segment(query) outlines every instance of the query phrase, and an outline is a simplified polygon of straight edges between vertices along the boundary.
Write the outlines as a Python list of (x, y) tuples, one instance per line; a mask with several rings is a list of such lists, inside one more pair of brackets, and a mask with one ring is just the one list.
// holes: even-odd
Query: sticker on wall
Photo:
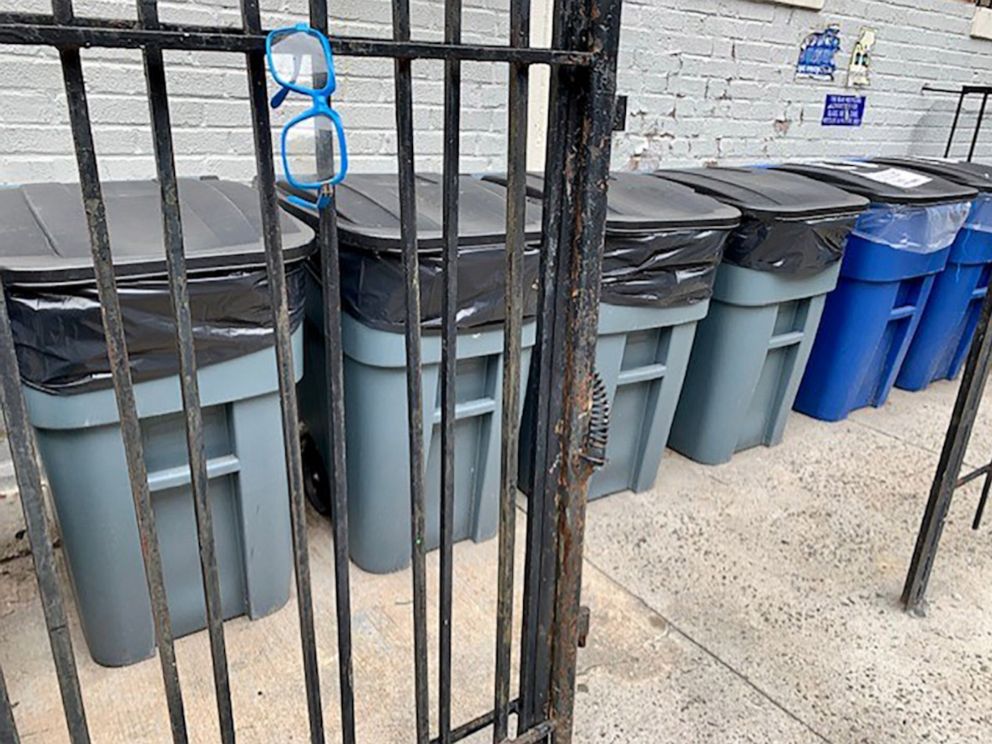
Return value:
[(876, 32), (874, 28), (862, 27), (853, 50), (848, 70), (847, 85), (851, 87), (868, 87), (870, 83), (870, 68), (873, 50), (876, 40)]
[(826, 96), (822, 122), (822, 126), (861, 126), (865, 110), (866, 102), (866, 96), (829, 94)]
[(839, 26), (831, 25), (821, 31), (814, 32), (805, 37), (800, 47), (799, 55), (796, 65), (796, 78), (806, 78), (820, 80), (831, 81), (835, 80), (836, 68), (835, 56), (841, 47)]

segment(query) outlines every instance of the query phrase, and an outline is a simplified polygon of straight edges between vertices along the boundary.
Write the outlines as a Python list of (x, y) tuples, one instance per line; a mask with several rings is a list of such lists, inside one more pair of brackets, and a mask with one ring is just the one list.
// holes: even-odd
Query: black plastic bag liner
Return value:
[[(392, 331), (402, 331), (405, 321), (405, 289), (400, 222), (398, 181), (396, 174), (351, 174), (335, 191), (339, 236), (342, 304), (349, 313), (371, 327)], [(505, 314), (506, 221), (505, 212), (505, 191), (498, 186), (464, 174), (459, 181), (458, 267), (456, 324), (461, 330), (503, 322)], [(441, 175), (419, 174), (415, 178), (417, 234), (422, 328), (441, 329), (444, 282)], [(541, 230), (540, 203), (530, 198), (526, 207), (525, 236), (528, 243), (523, 260), (525, 317), (535, 316)], [(283, 208), (316, 227), (318, 214), (283, 201)], [(305, 198), (313, 198), (280, 181), (278, 190)]]
[[(107, 388), (112, 384), (79, 184), (35, 184), (0, 190), (0, 273), (7, 288), (7, 301), (21, 373), (26, 384), (52, 394), (69, 394)], [(217, 180), (179, 179), (179, 189), (197, 363), (200, 367), (233, 359), (272, 346), (271, 309), (264, 257), (258, 193), (245, 185)], [(132, 374), (136, 382), (178, 375), (175, 322), (170, 300), (165, 259), (159, 184), (153, 181), (104, 182), (103, 191)], [(296, 329), (302, 317), (304, 278), (302, 261), (313, 249), (313, 232), (286, 214), (281, 219), (284, 252), (287, 266), (291, 326)]]
[(758, 168), (714, 167), (656, 172), (657, 176), (678, 182), (740, 209), (743, 215), (739, 228), (735, 230), (725, 249), (724, 261), (744, 268), (799, 277), (814, 275), (828, 268), (842, 258), (845, 242), (859, 215), (869, 205), (867, 200), (813, 180), (789, 173)]
[[(735, 209), (680, 185), (638, 173), (612, 173), (609, 179), (607, 202), (607, 219), (602, 274), (602, 302), (619, 305), (667, 308), (691, 305), (711, 297), (715, 273), (728, 235), (739, 223), (740, 213)], [(528, 192), (538, 200), (543, 195), (543, 176), (528, 174)], [(484, 176), (488, 180), (505, 185), (505, 176)]]
[(788, 163), (776, 165), (775, 169), (803, 175), (867, 198), (874, 203), (922, 206), (970, 200), (977, 195), (976, 189), (950, 181), (935, 175), (924, 176), (909, 170), (885, 164), (862, 161), (825, 161), (813, 163)]

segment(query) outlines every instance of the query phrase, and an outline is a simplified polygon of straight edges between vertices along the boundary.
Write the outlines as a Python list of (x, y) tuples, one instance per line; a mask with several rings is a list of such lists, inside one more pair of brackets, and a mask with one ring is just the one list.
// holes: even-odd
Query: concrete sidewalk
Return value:
[[(594, 744), (613, 742), (992, 742), (992, 525), (977, 534), (969, 529), (979, 484), (958, 493), (931, 583), (929, 616), (921, 620), (902, 613), (898, 599), (957, 386), (941, 382), (916, 395), (895, 391), (885, 409), (859, 411), (846, 422), (828, 425), (793, 413), (783, 446), (746, 451), (725, 467), (703, 467), (667, 452), (654, 492), (616, 495), (589, 505), (584, 600), (593, 609), (590, 643), (580, 654), (576, 741)], [(377, 577), (353, 569), (355, 672), (360, 742), (380, 744), (412, 741), (412, 644), (409, 572)], [(225, 624), (240, 742), (306, 741), (305, 707), (295, 605), (257, 623), (239, 619)], [(24, 742), (67, 741), (30, 558), (14, 557), (0, 563), (0, 656)], [(491, 706), (496, 545), (494, 541), (456, 547), (454, 707), (458, 721), (473, 717)], [(94, 742), (166, 742), (168, 738), (159, 666), (154, 660), (125, 669), (103, 669), (90, 661), (72, 611), (74, 643)], [(329, 528), (315, 517), (309, 525), (318, 640), (329, 742), (337, 724), (336, 658)], [(193, 741), (217, 741), (207, 638), (201, 633), (176, 643)], [(992, 407), (987, 403), (977, 425), (968, 464), (978, 465), (992, 455)], [(429, 560), (433, 695), (437, 559)]]

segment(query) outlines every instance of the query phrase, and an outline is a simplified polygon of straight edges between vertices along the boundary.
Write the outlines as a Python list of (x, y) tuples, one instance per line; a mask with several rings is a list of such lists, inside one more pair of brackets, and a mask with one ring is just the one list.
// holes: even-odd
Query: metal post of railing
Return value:
[[(292, 538), (300, 632), (311, 744), (324, 743), (324, 727), (313, 610), (299, 424), (285, 271), (277, 204), (264, 54), (261, 46), (246, 53), (249, 96), (251, 111), (267, 277), (270, 290), (279, 393), (281, 401), (282, 426), (289, 491)], [(246, 32), (262, 36), (262, 31), (258, 0), (241, 0), (242, 22)]]
[[(351, 617), (351, 597), (349, 551), (344, 388), (344, 363), (341, 321), (341, 287), (336, 195), (332, 190), (331, 203), (320, 211), (317, 240), (319, 245), (322, 283), (323, 321), (326, 378), (328, 382), (327, 411), (330, 458), (330, 515), (333, 530), (334, 576), (341, 718), (341, 739), (344, 744), (356, 744), (355, 703)], [(319, 172), (329, 173), (334, 160), (333, 135), (326, 131), (318, 131), (317, 158)], [(328, 30), (327, 0), (310, 0), (310, 25), (326, 34)]]
[[(497, 631), (494, 702), (496, 713), (493, 734), (494, 744), (499, 744), (507, 737), (509, 728), (515, 530), (520, 407), (520, 395), (524, 290), (523, 261), (526, 238), (526, 162), (529, 67), (511, 63), (509, 73), (506, 232), (505, 324), (504, 328), (501, 438), (503, 443), (500, 476), (498, 590), (497, 601)], [(529, 46), (530, 26), (530, 5), (528, 0), (510, 0), (510, 47), (522, 48)]]
[[(411, 560), (413, 591), (413, 622), (414, 626), (416, 739), (417, 744), (426, 744), (430, 738), (429, 719), (425, 518), (423, 400), (421, 365), (420, 293), (418, 250), (416, 226), (417, 220), (414, 167), (414, 140), (411, 60), (397, 58), (394, 63), (395, 100), (400, 218), (405, 286), (405, 333), (411, 512)], [(393, 0), (393, 38), (396, 43), (408, 43), (411, 35), (409, 0)]]
[(902, 602), (908, 611), (921, 612), (934, 561), (954, 492), (959, 482), (959, 476), (992, 363), (992, 292), (988, 292), (985, 297), (961, 380), (950, 423), (947, 432), (902, 594)]
[[(457, 60), (446, 60), (444, 75), (442, 206), (443, 258), (445, 269), (442, 304), (440, 391), (441, 402), (440, 554), (438, 716), (439, 739), (442, 744), (451, 743), (453, 556), (455, 508), (455, 425), (456, 397), (459, 223), (459, 195), (461, 62)], [(452, 45), (461, 44), (462, 0), (445, 0), (444, 41)]]
[[(234, 722), (223, 625), (223, 610), (211, 511), (208, 495), (208, 479), (194, 340), (193, 323), (184, 251), (182, 225), (165, 72), (162, 51), (149, 45), (143, 53), (156, 165), (161, 194), (163, 229), (171, 302), (176, 321), (177, 345), (180, 368), (179, 378), (184, 415), (197, 537), (221, 739), (226, 744), (233, 744), (235, 739)], [(138, 17), (144, 28), (154, 28), (158, 23), (157, 0), (138, 0)]]
[[(79, 48), (60, 48), (60, 56), (85, 213), (89, 234), (109, 360), (119, 415), (121, 431), (140, 540), (173, 738), (178, 742), (185, 742), (187, 738), (183, 703), (176, 666), (173, 640), (161, 561), (131, 373), (122, 314), (116, 288), (105, 206), (102, 195)], [(75, 20), (71, 0), (53, 0), (54, 19), (65, 25)]]

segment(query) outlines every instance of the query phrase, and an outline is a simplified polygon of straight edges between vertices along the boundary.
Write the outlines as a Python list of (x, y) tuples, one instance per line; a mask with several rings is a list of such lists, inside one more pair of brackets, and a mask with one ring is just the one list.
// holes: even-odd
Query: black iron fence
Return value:
[[(461, 42), (461, 0), (445, 0), (445, 35), (443, 44), (411, 40), (409, 0), (393, 0), (393, 40), (331, 37), (336, 55), (393, 58), (404, 271), (410, 465), (416, 728), (414, 741), (450, 743), (491, 727), (494, 743), (509, 741), (511, 716), (516, 716), (516, 742), (571, 742), (577, 653), (587, 619), (579, 604), (587, 481), (596, 458), (586, 453), (593, 398), (592, 358), (594, 353), (621, 0), (555, 0), (552, 49), (529, 48), (529, 1), (510, 0), (510, 37), (506, 45), (468, 45)], [(264, 64), (264, 34), (257, 0), (241, 0), (242, 29), (181, 25), (160, 22), (155, 0), (138, 0), (138, 20), (76, 18), (70, 0), (54, 0), (52, 14), (0, 13), (0, 44), (52, 46), (59, 51), (114, 388), (151, 604), (172, 737), (176, 743), (189, 740), (124, 330), (79, 50), (89, 47), (141, 48), (154, 138), (168, 272), (175, 320), (188, 454), (221, 740), (233, 742), (236, 735), (209, 498), (197, 372), (163, 50), (219, 51), (245, 55), (282, 412), (297, 598), (311, 742), (355, 741), (337, 218), (333, 209), (322, 210), (319, 229), (328, 393), (341, 732), (325, 732), (320, 696), (298, 417)], [(493, 708), (460, 726), (451, 721), (451, 679), (460, 64), (463, 60), (509, 65), (505, 362), (503, 376), (501, 503)], [(445, 269), (441, 365), (442, 489), (436, 734), (430, 733), (423, 429), (411, 63), (420, 58), (445, 60), (443, 206)], [(532, 471), (537, 474), (527, 514), (519, 697), (511, 699), (514, 526), (523, 302), (525, 172), (528, 72), (533, 65), (550, 65), (552, 74), (541, 268), (532, 382), (537, 392)], [(2, 285), (0, 286), (0, 389), (13, 460), (65, 714), (65, 724), (74, 743), (90, 741), (86, 714), (43, 504), (42, 476), (26, 409)], [(19, 737), (0, 673), (0, 741), (17, 742)], [(310, 0), (310, 25), (327, 32), (326, 0)]]
[[(943, 157), (947, 158), (951, 157), (957, 133), (967, 101), (974, 97), (980, 99), (975, 116), (972, 134), (967, 156), (969, 163), (973, 159), (979, 140), (990, 95), (992, 95), (992, 86), (984, 85), (964, 85), (958, 88), (949, 88), (927, 83), (922, 88), (923, 93), (931, 93), (956, 95), (958, 100)], [(992, 4), (992, 0), (986, 1)], [(982, 5), (985, 0), (978, 4)]]

